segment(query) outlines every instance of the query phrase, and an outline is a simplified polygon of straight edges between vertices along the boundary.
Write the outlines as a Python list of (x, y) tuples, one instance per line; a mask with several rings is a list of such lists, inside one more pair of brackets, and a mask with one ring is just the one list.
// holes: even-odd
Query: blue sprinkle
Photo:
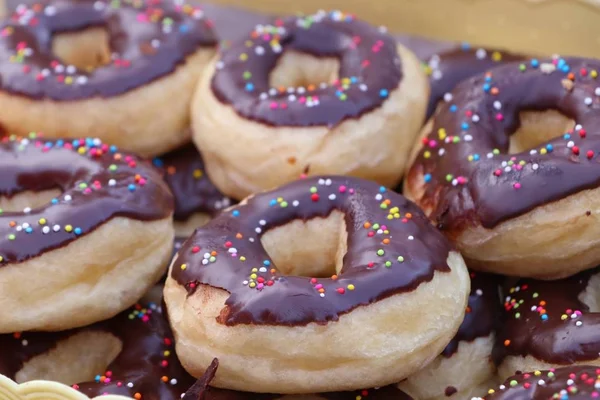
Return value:
[(263, 263), (263, 265), (268, 266), (270, 266), (271, 262), (268, 260), (264, 260)]
[(130, 184), (128, 185), (128, 189), (130, 192), (134, 192), (136, 190), (136, 186), (134, 184)]
[(246, 91), (250, 92), (254, 91), (254, 85), (251, 83), (246, 83), (245, 88)]
[(565, 140), (569, 140), (571, 137), (571, 135), (567, 133), (563, 135), (563, 137)]
[(51, 204), (55, 205), (58, 204), (59, 200), (58, 202), (58, 199), (54, 198), (51, 200)]
[(461, 125), (461, 129), (464, 130), (468, 130), (469, 128), (469, 124), (467, 122), (463, 122)]
[(458, 108), (456, 105), (451, 105), (450, 107), (450, 111), (454, 113), (457, 112)]
[(539, 65), (539, 61), (535, 58), (531, 60), (531, 65), (533, 68), (537, 68)]
[(234, 217), (238, 217), (240, 214), (239, 210), (233, 210), (232, 215)]
[(277, 205), (277, 201), (276, 199), (272, 199), (269, 203), (269, 206), (272, 207), (276, 205)]
[(117, 147), (115, 145), (111, 145), (109, 149), (111, 153), (113, 153), (117, 152)]
[(428, 173), (424, 175), (424, 179), (425, 183), (429, 183), (431, 181), (432, 177), (432, 175)]
[(487, 83), (483, 85), (483, 89), (485, 92), (489, 92), (489, 91), (491, 88), (490, 84)]
[(379, 93), (380, 97), (383, 98), (387, 98), (389, 94), (388, 90), (386, 89), (381, 89)]
[(553, 151), (553, 147), (552, 144), (547, 144), (546, 146), (546, 150), (549, 152), (552, 152)]
[(163, 167), (164, 163), (160, 158), (154, 158), (152, 161), (153, 165), (156, 167)]
[(461, 49), (464, 51), (470, 50), (471, 46), (470, 44), (466, 42), (462, 42), (461, 45)]
[(184, 34), (190, 31), (189, 26), (184, 24), (185, 25), (181, 25), (179, 28), (180, 33), (184, 33)]
[(380, 193), (384, 193), (386, 191), (386, 187), (382, 186), (381, 185), (379, 189)]

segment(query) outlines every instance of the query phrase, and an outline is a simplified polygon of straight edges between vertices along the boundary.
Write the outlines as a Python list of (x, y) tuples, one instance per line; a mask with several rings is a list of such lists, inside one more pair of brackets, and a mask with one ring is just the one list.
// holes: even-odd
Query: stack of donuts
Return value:
[[(589, 399), (600, 395), (600, 200), (600, 59), (530, 55), (392, 36), (387, 30), (340, 11), (320, 11), (312, 15), (272, 17), (170, 0), (34, 0), (11, 5), (0, 25), (0, 400), (63, 399), (209, 400), (254, 399), (424, 400), (445, 399)], [(438, 46), (448, 49), (438, 54), (426, 49)]]

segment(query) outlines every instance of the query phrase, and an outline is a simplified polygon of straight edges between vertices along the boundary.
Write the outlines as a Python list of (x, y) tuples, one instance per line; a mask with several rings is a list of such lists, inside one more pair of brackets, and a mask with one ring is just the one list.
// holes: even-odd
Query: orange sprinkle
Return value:
[(507, 340), (504, 341), (504, 346), (509, 346), (511, 342), (511, 341), (507, 339)]

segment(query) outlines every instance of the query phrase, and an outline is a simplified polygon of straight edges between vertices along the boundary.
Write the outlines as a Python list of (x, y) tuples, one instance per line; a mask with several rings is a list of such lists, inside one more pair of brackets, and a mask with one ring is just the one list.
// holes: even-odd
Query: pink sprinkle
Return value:
[(339, 188), (339, 192), (341, 193), (345, 193), (346, 191), (346, 186), (342, 185)]
[(516, 183), (513, 185), (514, 189), (518, 189), (517, 190), (521, 188), (521, 184), (517, 182), (518, 183)]

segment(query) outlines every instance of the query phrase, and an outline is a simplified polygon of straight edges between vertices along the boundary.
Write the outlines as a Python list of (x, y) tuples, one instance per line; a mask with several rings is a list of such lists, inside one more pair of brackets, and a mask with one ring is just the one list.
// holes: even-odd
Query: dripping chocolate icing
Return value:
[[(45, 206), (19, 212), (3, 211), (0, 215), (0, 247), (1, 265), (21, 262), (63, 246), (91, 232), (112, 218), (123, 217), (143, 221), (159, 220), (169, 216), (173, 210), (172, 197), (161, 177), (150, 164), (134, 156), (121, 153), (116, 148), (102, 144), (98, 139), (61, 140), (21, 139), (11, 140), (4, 138), (0, 143), (0, 195), (8, 198), (25, 191), (37, 192), (59, 188), (63, 193)], [(79, 148), (83, 150), (83, 154), (78, 153)]]
[[(42, 4), (41, 11), (30, 10), (24, 14), (15, 13), (0, 25), (0, 66), (0, 88), (8, 92), (36, 99), (47, 98), (58, 101), (83, 99), (97, 96), (108, 97), (120, 95), (171, 73), (191, 55), (201, 47), (214, 46), (217, 40), (208, 21), (203, 18), (200, 10), (187, 14), (178, 9), (174, 3), (167, 0), (147, 1), (133, 6), (126, 2), (110, 2), (91, 0), (56, 0)], [(111, 63), (101, 66), (90, 72), (73, 67), (72, 72), (65, 64), (61, 67), (52, 51), (52, 38), (61, 33), (81, 31), (91, 27), (104, 27), (108, 33), (110, 49), (113, 55)], [(20, 50), (26, 51), (19, 62), (10, 62)], [(67, 78), (73, 79), (72, 83), (65, 83)], [(154, 21), (157, 14), (161, 17)]]
[[(59, 342), (66, 340), (76, 334), (88, 332), (103, 332), (114, 336), (122, 342), (123, 348), (116, 358), (107, 366), (106, 371), (96, 371), (100, 375), (106, 375), (110, 370), (110, 379), (104, 382), (94, 381), (79, 383), (73, 387), (90, 397), (112, 394), (133, 397), (135, 393), (139, 393), (147, 400), (178, 400), (185, 391), (193, 384), (194, 380), (182, 367), (176, 357), (173, 338), (168, 322), (159, 307), (150, 303), (136, 306), (110, 319), (86, 327), (60, 332), (29, 332), (0, 335), (0, 374), (15, 380), (16, 373), (29, 361), (55, 348)], [(169, 378), (166, 382), (161, 379), (164, 375)], [(167, 357), (164, 352), (171, 352)]]
[[(411, 291), (432, 279), (435, 272), (442, 273), (450, 271), (446, 261), (452, 246), (429, 222), (420, 209), (403, 197), (372, 182), (354, 178), (333, 176), (308, 178), (286, 185), (274, 191), (257, 194), (245, 203), (222, 213), (206, 225), (198, 229), (181, 249), (171, 271), (171, 277), (193, 294), (197, 286), (201, 284), (223, 289), (230, 293), (218, 322), (228, 325), (244, 324), (305, 325), (312, 322), (325, 323), (332, 321), (362, 305), (367, 305), (396, 294)], [(348, 237), (348, 248), (343, 260), (343, 266), (336, 279), (281, 275), (260, 242), (261, 235), (269, 230), (293, 221), (327, 217), (334, 210), (340, 210), (344, 215)], [(257, 268), (254, 286), (248, 280), (253, 268)], [(387, 227), (386, 231), (381, 230), (373, 228), (377, 224)], [(344, 290), (348, 285), (355, 285), (357, 290)], [(387, 218), (391, 209), (397, 217)], [(381, 245), (383, 239), (389, 239), (389, 244)], [(210, 253), (214, 251), (217, 255), (211, 260)], [(324, 297), (320, 296), (320, 289), (324, 289)], [(384, 255), (377, 252), (384, 249)]]

